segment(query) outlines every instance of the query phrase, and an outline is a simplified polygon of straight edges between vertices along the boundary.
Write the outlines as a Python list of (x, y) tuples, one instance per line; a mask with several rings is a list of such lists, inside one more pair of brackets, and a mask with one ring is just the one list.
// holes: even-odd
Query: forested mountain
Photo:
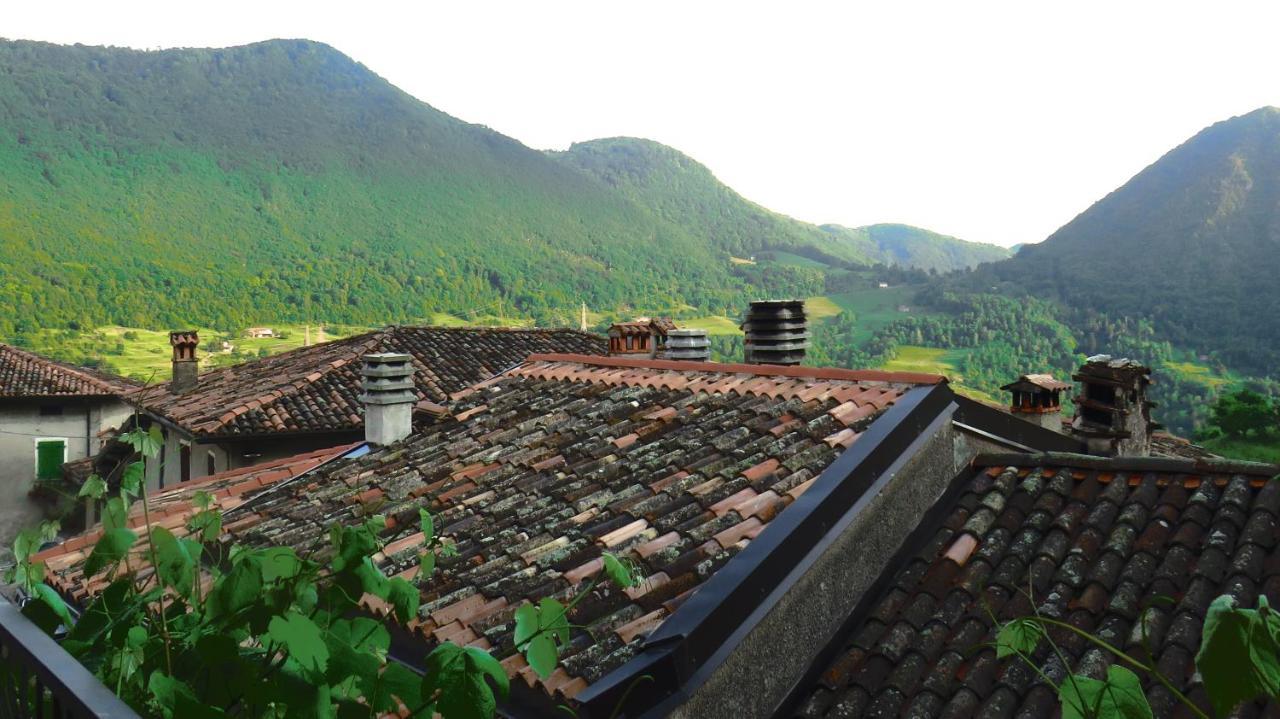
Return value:
[(1059, 300), (1082, 335), (1082, 349), (1092, 351), (1086, 325), (1149, 319), (1160, 339), (1213, 357), (1236, 369), (1272, 376), (1280, 363), (1280, 284), (1275, 280), (1280, 271), (1280, 108), (1265, 108), (1206, 127), (1040, 243), (1026, 246), (1012, 259), (985, 267), (972, 277), (971, 287), (985, 289), (995, 284), (1008, 293), (1028, 293)]
[(976, 266), (981, 263), (997, 261), (1012, 256), (1011, 250), (994, 245), (971, 242), (918, 227), (900, 224), (877, 224), (858, 228), (848, 228), (837, 225), (823, 225), (822, 229), (846, 243), (868, 245), (875, 250), (867, 250), (874, 262), (943, 272)]
[(1009, 257), (1009, 251), (994, 245), (969, 242), (908, 225), (883, 224), (851, 229), (837, 225), (813, 226), (773, 212), (747, 200), (715, 178), (709, 169), (677, 150), (649, 140), (633, 138), (609, 138), (573, 144), (566, 152), (551, 153), (554, 157), (586, 171), (673, 223), (686, 227), (700, 227), (716, 245), (740, 257), (765, 249), (788, 250), (808, 255), (864, 264), (881, 263), (930, 270), (949, 271)]
[[(211, 325), (232, 328), (260, 321), (320, 320), (375, 325), (451, 312), (466, 317), (494, 308), (549, 324), (570, 322), (580, 301), (605, 311), (692, 306), (712, 312), (737, 311), (744, 295), (801, 293), (816, 281), (795, 270), (764, 272), (731, 264), (728, 257), (776, 244), (852, 260), (866, 259), (820, 230), (747, 203), (686, 157), (680, 167), (692, 180), (681, 184), (611, 182), (577, 150), (558, 156), (531, 149), (488, 128), (459, 121), (411, 97), (329, 46), (306, 41), (273, 41), (226, 49), (134, 50), (0, 41), (0, 305), (0, 337), (42, 327)], [(683, 155), (651, 144), (664, 158)], [(681, 192), (689, 192), (693, 204), (680, 208)]]

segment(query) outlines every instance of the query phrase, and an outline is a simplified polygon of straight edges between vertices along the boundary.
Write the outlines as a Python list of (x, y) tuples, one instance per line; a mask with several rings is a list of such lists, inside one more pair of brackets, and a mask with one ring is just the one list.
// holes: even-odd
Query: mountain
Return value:
[(857, 228), (848, 228), (837, 225), (823, 225), (822, 229), (845, 242), (873, 247), (870, 252), (877, 261), (886, 264), (944, 272), (962, 268), (974, 267), (981, 263), (997, 261), (1011, 257), (1011, 251), (995, 245), (967, 241), (914, 226), (899, 224), (876, 224)]
[(1111, 320), (1148, 320), (1161, 340), (1214, 356), (1231, 367), (1259, 375), (1273, 375), (1280, 360), (1280, 284), (1275, 280), (1280, 271), (1280, 109), (1268, 107), (1214, 124), (1172, 150), (1040, 243), (1023, 247), (1014, 258), (985, 267), (973, 280), (978, 288), (993, 284), (1010, 293), (1027, 292), (1056, 299), (1079, 313), (1100, 313)]
[(676, 151), (648, 142), (643, 154), (656, 158), (650, 175), (614, 177), (591, 161), (590, 152), (611, 142), (585, 143), (564, 154), (536, 151), (483, 126), (462, 122), (406, 94), (327, 45), (301, 40), (276, 40), (241, 47), (153, 51), (0, 41), (0, 284), (0, 335), (11, 336), (39, 327), (77, 328), (110, 324), (164, 328), (184, 324), (234, 328), (262, 321), (327, 321), (372, 325), (452, 313), (467, 319), (481, 313), (526, 316), (547, 324), (574, 323), (580, 301), (601, 310), (660, 310), (689, 305), (716, 313), (739, 310), (744, 294), (820, 293), (821, 276), (794, 268), (774, 273), (733, 265), (729, 256), (775, 246), (800, 248), (844, 261), (874, 261), (816, 228), (750, 204)]
[(588, 172), (641, 205), (655, 210), (663, 218), (684, 227), (700, 227), (717, 246), (736, 256), (747, 256), (763, 249), (791, 250), (841, 261), (869, 264), (881, 263), (947, 271), (1009, 257), (1009, 252), (998, 246), (969, 242), (907, 225), (882, 224), (850, 229), (835, 225), (815, 226), (778, 214), (749, 201), (718, 180), (708, 168), (675, 149), (650, 140), (620, 137), (575, 143), (565, 152), (549, 153), (561, 161)]

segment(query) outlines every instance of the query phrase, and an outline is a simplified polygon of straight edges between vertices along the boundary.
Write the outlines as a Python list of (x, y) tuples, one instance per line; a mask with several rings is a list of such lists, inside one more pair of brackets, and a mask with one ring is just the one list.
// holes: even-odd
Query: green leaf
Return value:
[(554, 670), (559, 659), (558, 651), (553, 638), (550, 634), (538, 634), (529, 641), (525, 650), (525, 657), (529, 664), (541, 678), (546, 679)]
[(222, 514), (217, 511), (203, 510), (192, 516), (187, 525), (188, 529), (203, 542), (210, 542), (217, 538), (222, 529)]
[(138, 495), (144, 482), (145, 468), (143, 462), (133, 462), (126, 466), (121, 478), (121, 487), (126, 491), (133, 495)]
[(1276, 642), (1280, 633), (1280, 620), (1270, 608), (1265, 596), (1260, 596), (1258, 610), (1239, 608), (1234, 598), (1224, 594), (1213, 601), (1208, 610), (1203, 628), (1201, 645), (1196, 658), (1196, 665), (1216, 713), (1225, 716), (1241, 702), (1263, 696), (1280, 697), (1280, 645)]
[(157, 457), (164, 442), (163, 434), (158, 424), (153, 423), (148, 431), (138, 428), (121, 435), (121, 440), (133, 447), (135, 451), (144, 457)]
[(286, 648), (290, 657), (311, 677), (323, 677), (329, 655), (320, 629), (310, 618), (292, 611), (282, 617), (273, 617), (268, 626), (268, 637)]
[(491, 719), (496, 709), (498, 697), (505, 697), (507, 690), (506, 678), (499, 665), (496, 672), (502, 679), (495, 675), (494, 662), (486, 652), (475, 648), (464, 649), (447, 641), (435, 649), (426, 659), (426, 673), (422, 681), (422, 698), (430, 697), (439, 692), (435, 705), (435, 710), (448, 719)]
[(536, 634), (539, 628), (539, 610), (531, 604), (525, 603), (516, 609), (515, 616), (514, 643), (517, 649), (523, 651), (525, 643)]
[(211, 613), (216, 616), (233, 614), (252, 605), (260, 599), (263, 586), (262, 572), (259, 563), (248, 561), (237, 561), (229, 572), (218, 580), (212, 593), (217, 599), (216, 606), (210, 606)]
[(202, 511), (207, 510), (213, 505), (213, 494), (203, 490), (198, 490), (191, 495), (191, 502), (193, 506)]
[(429, 547), (433, 544), (435, 538), (434, 523), (433, 517), (428, 510), (421, 508), (419, 510), (421, 530), (424, 536), (423, 544)]
[(21, 613), (44, 631), (47, 635), (54, 636), (60, 625), (70, 630), (74, 625), (72, 618), (64, 602), (51, 587), (43, 584), (36, 584), (32, 589), (34, 593), (33, 598), (23, 606)]
[(261, 551), (261, 569), (263, 580), (268, 582), (280, 579), (291, 579), (299, 575), (303, 566), (295, 551), (289, 547), (271, 547)]
[(420, 599), (420, 593), (414, 585), (400, 577), (396, 577), (389, 580), (387, 601), (394, 607), (395, 615), (400, 622), (406, 623), (417, 616)]
[(151, 542), (155, 552), (157, 565), (156, 570), (162, 582), (167, 586), (173, 589), (181, 596), (188, 597), (192, 591), (198, 563), (197, 557), (191, 554), (188, 545), (180, 541), (165, 527), (153, 527), (151, 534)]
[(550, 597), (545, 597), (539, 603), (539, 627), (550, 634), (561, 645), (568, 644), (570, 637), (570, 629), (567, 619), (567, 609), (558, 601)]
[(93, 472), (86, 480), (78, 493), (78, 498), (83, 498), (100, 499), (106, 494), (107, 488), (107, 483), (97, 474)]
[(181, 694), (194, 702), (194, 691), (182, 680), (169, 676), (160, 670), (155, 670), (150, 676), (147, 686), (155, 705), (159, 707), (163, 717), (170, 719), (175, 716), (178, 706), (178, 698)]
[(435, 553), (431, 551), (420, 553), (420, 575), (423, 581), (429, 580), (435, 572), (437, 558)]
[(1005, 624), (998, 633), (996, 639), (996, 646), (997, 658), (1004, 658), (1016, 654), (1031, 655), (1044, 635), (1044, 629), (1039, 621), (1029, 617), (1016, 619)]
[(621, 588), (627, 588), (635, 586), (637, 583), (635, 576), (617, 557), (607, 552), (602, 555), (604, 571), (611, 581)]
[(84, 566), (84, 577), (92, 577), (105, 569), (116, 565), (120, 560), (124, 558), (137, 539), (137, 534), (128, 528), (119, 527), (107, 531), (97, 540), (91, 553)]
[[(423, 678), (398, 662), (389, 662), (383, 670), (375, 693), (370, 700), (373, 707), (380, 711), (394, 711), (398, 702), (410, 710), (418, 708), (422, 701), (422, 690)], [(424, 711), (417, 716), (431, 717), (431, 711)]]
[(102, 520), (104, 529), (109, 531), (113, 529), (126, 527), (128, 510), (124, 499), (120, 497), (113, 497), (107, 501), (104, 506)]
[(1108, 667), (1105, 682), (1078, 675), (1065, 679), (1059, 687), (1059, 698), (1061, 703), (1063, 719), (1153, 719), (1153, 713), (1141, 689), (1141, 683), (1136, 674), (1124, 667), (1114, 664)]

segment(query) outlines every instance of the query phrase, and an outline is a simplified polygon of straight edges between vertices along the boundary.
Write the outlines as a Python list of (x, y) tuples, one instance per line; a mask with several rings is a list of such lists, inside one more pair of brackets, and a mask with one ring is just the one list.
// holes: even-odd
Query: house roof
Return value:
[[(409, 628), (430, 645), (445, 640), (491, 648), (510, 673), (566, 699), (632, 658), (641, 642), (708, 579), (756, 537), (888, 407), (918, 384), (943, 382), (934, 375), (643, 360), (572, 355), (535, 355), (517, 368), (456, 394), (453, 415), (390, 447), (321, 467), (296, 482), (255, 491), (251, 486), (227, 513), (226, 531), (240, 543), (293, 546), (304, 554), (326, 550), (328, 525), (382, 513), (393, 520), (380, 566), (391, 574), (413, 578), (418, 568), (417, 509), (430, 508), (440, 534), (456, 542), (457, 557), (441, 559), (436, 575), (424, 585), (420, 618)], [(512, 646), (512, 615), (522, 601), (575, 595), (598, 570), (605, 550), (635, 560), (647, 579), (638, 588), (622, 591), (603, 585), (578, 605), (569, 621), (592, 629), (576, 637), (555, 674), (540, 683)], [(62, 587), (74, 592), (84, 583), (72, 563), (49, 564), (55, 573), (70, 577)]]
[(1050, 374), (1029, 374), (1020, 376), (1017, 380), (1000, 388), (1005, 391), (1020, 390), (1031, 390), (1038, 389), (1052, 391), (1059, 391), (1071, 389), (1073, 384), (1055, 378)]
[(0, 397), (101, 396), (121, 395), (137, 387), (137, 382), (94, 369), (65, 364), (13, 346), (0, 344)]
[[(1209, 459), (1135, 458), (1113, 460), (1075, 455), (984, 456), (942, 513), (943, 521), (918, 553), (884, 573), (886, 589), (868, 603), (869, 608), (836, 643), (831, 660), (815, 668), (816, 681), (802, 695), (795, 717), (926, 716), (1049, 716), (1057, 714), (1057, 692), (1018, 659), (997, 660), (993, 648), (998, 622), (1040, 613), (1087, 631), (1133, 655), (1145, 657), (1143, 623), (1156, 666), (1195, 701), (1206, 702), (1194, 679), (1194, 659), (1207, 606), (1223, 592), (1252, 607), (1260, 593), (1280, 602), (1280, 483), (1269, 479), (1277, 467)], [(1051, 631), (1073, 671), (1101, 679), (1113, 658), (1075, 634)], [(1171, 694), (1152, 680), (1143, 685), (1156, 716), (1178, 716)], [(1048, 676), (1061, 679), (1067, 671), (1044, 642), (1033, 658)]]
[[(306, 453), (247, 467), (222, 472), (151, 493), (149, 497), (149, 509), (153, 521), (182, 535), (187, 520), (199, 510), (191, 503), (197, 491), (209, 492), (217, 506), (226, 512), (242, 504), (248, 494), (258, 492), (283, 480), (295, 477), (362, 447), (364, 443), (354, 443)], [(103, 530), (100, 525), (36, 555), (36, 561), (46, 561), (49, 583), (74, 600), (81, 601), (105, 587), (107, 583), (103, 578), (86, 578), (81, 568)], [(144, 537), (131, 551), (137, 565), (147, 562), (148, 540)], [(129, 525), (134, 528), (145, 524), (142, 504), (137, 502), (130, 510)]]
[(523, 361), (530, 354), (543, 352), (606, 353), (606, 340), (596, 335), (569, 329), (394, 327), (317, 345), (202, 373), (195, 388), (177, 396), (166, 383), (139, 389), (128, 396), (131, 401), (198, 437), (228, 437), (283, 433), (349, 431), (362, 427), (359, 373), (363, 354), (378, 352), (403, 352), (414, 356), (416, 391), (420, 399), (445, 404), (450, 394), (499, 373)]

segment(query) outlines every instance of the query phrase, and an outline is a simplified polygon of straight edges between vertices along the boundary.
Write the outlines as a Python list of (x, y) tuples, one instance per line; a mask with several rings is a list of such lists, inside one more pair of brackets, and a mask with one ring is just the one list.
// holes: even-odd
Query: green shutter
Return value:
[(37, 462), (36, 475), (37, 479), (56, 479), (61, 477), (61, 468), (64, 460), (65, 450), (65, 442), (61, 440), (46, 440), (37, 442)]

